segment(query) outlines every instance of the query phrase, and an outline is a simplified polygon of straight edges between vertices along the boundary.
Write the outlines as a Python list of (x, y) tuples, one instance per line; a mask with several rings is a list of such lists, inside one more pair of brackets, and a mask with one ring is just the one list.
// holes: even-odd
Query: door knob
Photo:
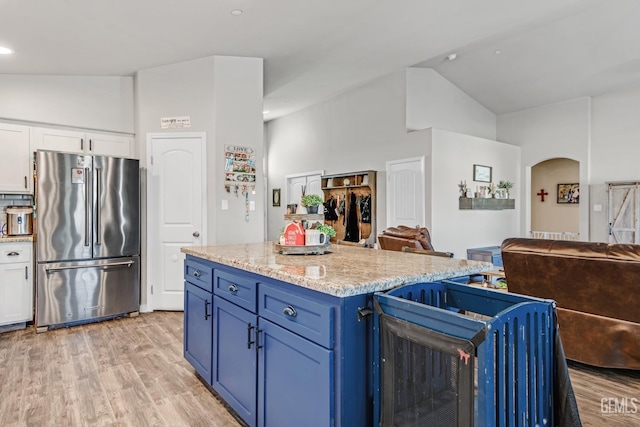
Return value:
[(196, 230), (193, 234), (193, 238), (194, 237), (198, 238), (200, 235), (201, 234), (197, 231)]

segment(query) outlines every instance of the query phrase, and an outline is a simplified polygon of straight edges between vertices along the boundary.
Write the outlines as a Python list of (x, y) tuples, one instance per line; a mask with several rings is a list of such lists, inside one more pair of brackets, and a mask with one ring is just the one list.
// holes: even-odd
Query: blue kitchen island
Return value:
[(184, 355), (202, 379), (250, 426), (313, 426), (364, 427), (372, 425), (373, 416), (372, 345), (371, 299), (373, 294), (407, 284), (468, 276), (490, 268), (491, 263), (344, 246), (333, 246), (331, 252), (323, 255), (280, 255), (272, 242), (181, 248), (186, 255), (184, 272), (185, 282)]

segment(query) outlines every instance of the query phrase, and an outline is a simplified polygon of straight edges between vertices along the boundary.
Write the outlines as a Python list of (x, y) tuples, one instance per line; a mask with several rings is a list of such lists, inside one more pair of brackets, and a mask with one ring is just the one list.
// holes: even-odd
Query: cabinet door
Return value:
[(33, 128), (32, 150), (36, 151), (41, 149), (46, 150), (72, 153), (83, 154), (88, 147), (85, 138), (84, 132), (79, 132), (56, 129), (37, 128)]
[(29, 144), (29, 127), (5, 124), (0, 123), (0, 165), (0, 193), (27, 193), (32, 191), (31, 166), (31, 158)]
[(184, 305), (184, 356), (208, 384), (211, 384), (212, 327), (213, 322), (212, 315), (213, 311), (212, 302), (212, 294), (203, 290), (189, 282), (185, 282)]
[(214, 332), (213, 369), (213, 387), (220, 395), (238, 414), (249, 426), (256, 426), (257, 387), (256, 383), (257, 363), (256, 339), (257, 315), (250, 312), (217, 296), (214, 296)]
[(14, 263), (0, 264), (0, 325), (4, 325), (25, 322), (33, 320), (33, 295), (32, 274), (30, 263)]
[(132, 138), (127, 136), (102, 134), (87, 134), (88, 145), (87, 147), (90, 153), (94, 155), (119, 157), (134, 158)]
[(258, 426), (263, 427), (277, 426), (281, 427), (318, 426), (324, 427), (333, 425), (334, 415), (334, 370), (333, 351), (326, 349), (260, 317), (259, 328), (259, 362), (258, 385)]

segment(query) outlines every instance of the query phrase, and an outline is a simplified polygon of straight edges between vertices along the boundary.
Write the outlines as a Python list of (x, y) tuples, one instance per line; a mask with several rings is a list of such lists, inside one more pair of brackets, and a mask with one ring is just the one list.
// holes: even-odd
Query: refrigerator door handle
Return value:
[(90, 241), (90, 236), (91, 232), (89, 224), (89, 217), (91, 210), (91, 201), (89, 195), (90, 195), (90, 191), (88, 179), (90, 170), (89, 168), (85, 168), (85, 228), (85, 246), (89, 246), (91, 242)]
[(102, 189), (101, 176), (102, 168), (96, 168), (96, 183), (97, 187), (96, 196), (96, 240), (95, 244), (100, 245), (101, 243), (101, 210), (101, 193)]
[(99, 265), (81, 265), (69, 266), (53, 267), (45, 268), (46, 273), (49, 274), (52, 272), (67, 270), (79, 269), (88, 268), (99, 268), (104, 269), (121, 266), (131, 267), (134, 262), (132, 261), (127, 261), (125, 262), (121, 262)]

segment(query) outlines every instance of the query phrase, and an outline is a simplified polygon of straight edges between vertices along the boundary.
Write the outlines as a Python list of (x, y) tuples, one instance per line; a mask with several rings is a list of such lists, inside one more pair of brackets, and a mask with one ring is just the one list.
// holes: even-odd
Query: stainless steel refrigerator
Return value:
[(51, 326), (81, 323), (138, 311), (140, 302), (140, 173), (138, 160), (110, 157), (91, 156), (45, 151), (37, 151), (36, 156), (36, 191), (35, 195), (36, 221), (36, 325), (40, 331)]

